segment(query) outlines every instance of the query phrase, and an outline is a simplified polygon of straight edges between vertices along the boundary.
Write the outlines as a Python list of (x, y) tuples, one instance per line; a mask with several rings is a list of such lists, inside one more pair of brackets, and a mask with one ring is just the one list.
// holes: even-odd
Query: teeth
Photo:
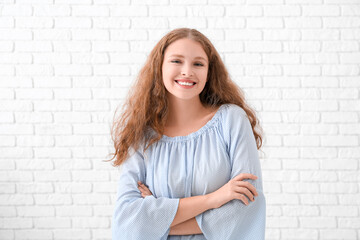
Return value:
[(196, 83), (184, 82), (176, 81), (181, 85), (191, 86), (195, 84)]

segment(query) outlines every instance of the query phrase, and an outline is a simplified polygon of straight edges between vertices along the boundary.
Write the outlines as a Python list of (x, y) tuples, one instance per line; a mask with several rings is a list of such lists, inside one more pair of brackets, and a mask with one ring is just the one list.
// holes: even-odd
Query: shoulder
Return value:
[(227, 122), (228, 121), (238, 121), (244, 118), (244, 117), (247, 118), (247, 115), (243, 108), (242, 108), (239, 106), (238, 105), (229, 103), (230, 104), (225, 104), (223, 114), (223, 121)]

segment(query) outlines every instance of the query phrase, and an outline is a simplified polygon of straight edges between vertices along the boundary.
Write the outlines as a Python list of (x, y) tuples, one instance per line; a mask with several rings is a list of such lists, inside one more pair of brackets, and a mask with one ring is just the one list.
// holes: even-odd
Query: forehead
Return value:
[(188, 57), (194, 59), (202, 59), (207, 61), (207, 56), (201, 44), (193, 40), (184, 38), (186, 39), (180, 39), (175, 41), (169, 45), (166, 49), (164, 54), (166, 58), (171, 57), (184, 57), (182, 58)]

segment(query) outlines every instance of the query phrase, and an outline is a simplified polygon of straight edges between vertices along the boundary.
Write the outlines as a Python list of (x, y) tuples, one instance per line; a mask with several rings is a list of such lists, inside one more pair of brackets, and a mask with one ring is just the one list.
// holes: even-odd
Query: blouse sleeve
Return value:
[(235, 199), (225, 204), (219, 208), (209, 210), (195, 217), (197, 222), (205, 237), (210, 240), (222, 239), (233, 240), (263, 240), (265, 237), (265, 228), (266, 208), (265, 199), (262, 186), (262, 176), (256, 143), (250, 123), (244, 110), (237, 106), (231, 105), (228, 113), (223, 119), (223, 131), (224, 139), (232, 166), (231, 175), (231, 179), (241, 173), (250, 173), (259, 177), (255, 180), (247, 180), (256, 188), (258, 195), (253, 202), (249, 201), (248, 207), (241, 200)]
[(178, 207), (179, 199), (173, 199), (162, 197), (155, 198), (153, 195), (142, 198), (140, 191), (137, 187), (137, 182), (140, 181), (145, 182), (146, 172), (143, 155), (138, 151), (131, 151), (134, 153), (121, 165), (122, 171), (118, 185), (117, 200), (116, 198), (115, 208), (112, 220), (112, 239), (121, 240), (140, 240), (147, 239), (152, 240), (167, 239), (170, 230), (170, 226), (175, 216)]

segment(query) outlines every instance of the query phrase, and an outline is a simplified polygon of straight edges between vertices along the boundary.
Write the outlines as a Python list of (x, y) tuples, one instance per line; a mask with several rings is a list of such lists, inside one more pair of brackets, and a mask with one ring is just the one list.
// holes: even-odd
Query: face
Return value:
[(175, 97), (180, 99), (189, 100), (194, 98), (198, 98), (206, 83), (208, 70), (208, 58), (200, 43), (186, 38), (182, 38), (172, 43), (166, 48), (162, 68), (162, 75), (164, 84), (169, 94), (169, 98)]

